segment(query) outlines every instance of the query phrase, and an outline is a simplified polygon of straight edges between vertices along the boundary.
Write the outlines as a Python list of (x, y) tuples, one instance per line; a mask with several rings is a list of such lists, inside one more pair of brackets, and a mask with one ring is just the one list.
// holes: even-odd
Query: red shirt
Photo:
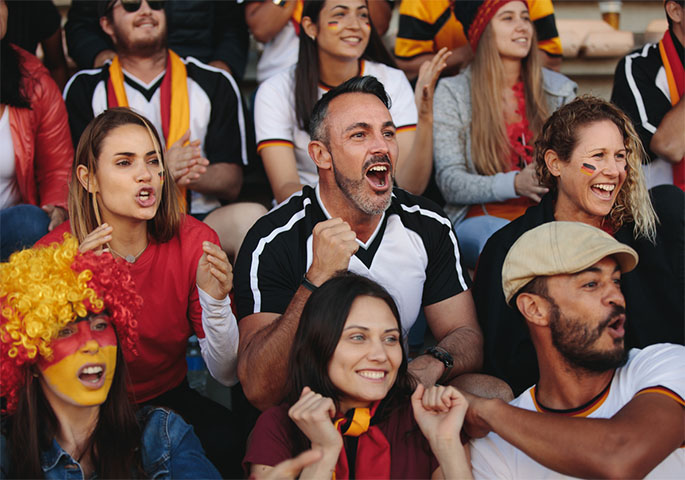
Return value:
[[(138, 292), (144, 302), (138, 321), (139, 340), (137, 347), (140, 355), (135, 356), (124, 351), (131, 381), (135, 402), (146, 402), (179, 385), (185, 377), (187, 369), (185, 356), (188, 337), (195, 334), (200, 338), (204, 338), (198, 292), (196, 285), (196, 273), (198, 262), (202, 254), (202, 241), (210, 241), (219, 245), (219, 237), (210, 227), (190, 216), (186, 216), (178, 234), (166, 243), (151, 242), (135, 263), (128, 264)], [(67, 221), (38, 241), (36, 245), (46, 245), (55, 241), (61, 241), (65, 232), (70, 232), (70, 222)]]

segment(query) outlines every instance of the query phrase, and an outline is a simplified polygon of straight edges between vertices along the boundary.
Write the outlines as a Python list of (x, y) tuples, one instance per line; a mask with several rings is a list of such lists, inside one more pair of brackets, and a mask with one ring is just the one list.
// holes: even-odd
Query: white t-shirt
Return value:
[[(295, 67), (276, 75), (261, 84), (257, 92), (254, 109), (256, 137), (259, 151), (267, 146), (280, 145), (293, 146), (300, 180), (303, 185), (315, 186), (318, 182), (318, 176), (315, 164), (308, 155), (309, 134), (298, 127), (294, 103), (294, 77)], [(370, 75), (376, 77), (384, 86), (392, 102), (390, 113), (397, 128), (415, 128), (417, 121), (417, 111), (412, 88), (402, 71), (379, 63), (362, 61), (360, 75)], [(318, 99), (328, 90), (319, 84)]]
[(5, 106), (3, 114), (0, 117), (0, 209), (8, 208), (17, 204), (21, 199), (21, 195), (17, 184), (16, 177), (15, 155), (9, 121), (9, 106)]
[(279, 73), (286, 71), (291, 67), (297, 63), (299, 52), (299, 39), (295, 30), (292, 19), (289, 19), (287, 23), (279, 33), (270, 41), (264, 44), (264, 48), (257, 65), (257, 80), (260, 84), (266, 80)]
[[(656, 344), (643, 349), (632, 349), (629, 353), (629, 359), (626, 365), (617, 369), (607, 392), (573, 416), (592, 418), (611, 418), (639, 392), (646, 389), (667, 395), (685, 406), (685, 346), (669, 344)], [(519, 479), (573, 478), (558, 473), (538, 463), (494, 433), (490, 433), (485, 437), (471, 442), (471, 462), (475, 478), (502, 479), (506, 478)], [(675, 450), (645, 477), (656, 479), (676, 478), (681, 479), (685, 477), (685, 446)], [(534, 386), (509, 403), (514, 406), (531, 411), (542, 411), (536, 406)]]

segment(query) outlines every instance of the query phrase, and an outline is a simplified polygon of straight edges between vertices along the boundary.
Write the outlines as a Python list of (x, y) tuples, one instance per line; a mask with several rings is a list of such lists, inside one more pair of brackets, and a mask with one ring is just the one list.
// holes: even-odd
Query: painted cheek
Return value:
[(597, 167), (589, 163), (583, 163), (580, 168), (581, 173), (590, 176), (594, 175), (596, 168)]
[(75, 353), (87, 342), (92, 339), (96, 340), (100, 347), (111, 346), (116, 346), (117, 342), (113, 327), (110, 324), (105, 330), (90, 330), (90, 322), (86, 321), (82, 321), (77, 323), (78, 328), (77, 332), (70, 336), (65, 338), (59, 338), (53, 341), (51, 345), (53, 352), (52, 359), (47, 359), (41, 358), (39, 361), (40, 368), (44, 369), (59, 362), (66, 357)]
[[(46, 368), (41, 367), (41, 372), (48, 386), (63, 398), (68, 399), (75, 404), (85, 406), (101, 405), (106, 399), (112, 383), (116, 367), (117, 345), (110, 345), (102, 348), (94, 355), (79, 352), (68, 355)], [(78, 379), (78, 371), (86, 364), (105, 364), (105, 380), (99, 388), (90, 388)]]
[(339, 22), (337, 21), (330, 21), (327, 23), (327, 27), (332, 30), (337, 30), (339, 27)]

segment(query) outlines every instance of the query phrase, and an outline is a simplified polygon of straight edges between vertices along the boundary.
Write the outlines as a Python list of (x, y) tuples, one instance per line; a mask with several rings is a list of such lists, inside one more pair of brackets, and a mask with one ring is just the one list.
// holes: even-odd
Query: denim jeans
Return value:
[(5, 262), (13, 252), (32, 246), (38, 240), (48, 233), (48, 228), (50, 220), (49, 216), (40, 208), (34, 205), (26, 204), (21, 204), (0, 210), (0, 261)]
[(510, 222), (506, 219), (501, 218), (488, 215), (474, 217), (468, 218), (457, 224), (454, 229), (458, 239), (460, 248), (464, 261), (468, 268), (474, 269), (476, 265), (478, 258), (490, 236), (498, 230)]

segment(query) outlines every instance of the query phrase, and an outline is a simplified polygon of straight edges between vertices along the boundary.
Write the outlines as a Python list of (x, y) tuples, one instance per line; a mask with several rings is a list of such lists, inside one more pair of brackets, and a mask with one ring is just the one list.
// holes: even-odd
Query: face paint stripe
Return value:
[(582, 173), (586, 174), (587, 175), (593, 175), (593, 174), (596, 169), (596, 167), (592, 165), (587, 163), (583, 163), (580, 169)]
[(90, 321), (81, 321), (76, 323), (78, 330), (70, 336), (63, 338), (57, 338), (52, 341), (51, 345), (53, 352), (51, 359), (41, 358), (39, 363), (44, 368), (53, 365), (66, 357), (75, 353), (89, 341), (97, 342), (100, 349), (109, 346), (116, 346), (117, 342), (115, 333), (113, 328), (110, 323), (105, 330), (90, 330)]
[(337, 21), (329, 21), (327, 24), (328, 28), (331, 29), (337, 29), (339, 26), (339, 22)]

